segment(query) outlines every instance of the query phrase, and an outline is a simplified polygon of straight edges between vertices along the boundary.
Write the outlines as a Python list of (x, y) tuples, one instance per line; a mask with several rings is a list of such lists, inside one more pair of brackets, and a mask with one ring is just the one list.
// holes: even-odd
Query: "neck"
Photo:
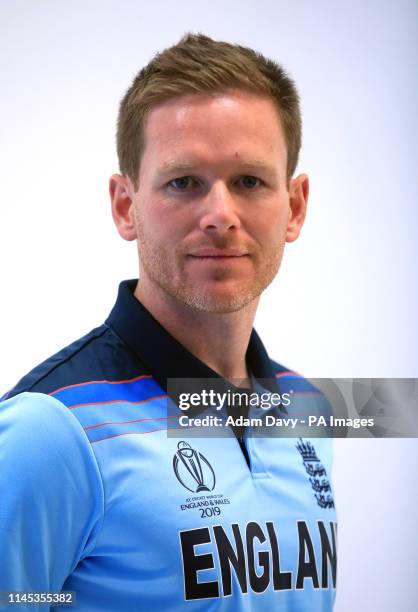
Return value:
[(163, 291), (151, 291), (147, 289), (146, 282), (140, 280), (133, 294), (164, 328), (192, 354), (224, 378), (244, 387), (250, 387), (250, 378), (246, 364), (245, 357), (251, 333), (258, 303), (258, 298), (238, 311), (227, 313), (214, 313), (197, 310), (190, 307)]

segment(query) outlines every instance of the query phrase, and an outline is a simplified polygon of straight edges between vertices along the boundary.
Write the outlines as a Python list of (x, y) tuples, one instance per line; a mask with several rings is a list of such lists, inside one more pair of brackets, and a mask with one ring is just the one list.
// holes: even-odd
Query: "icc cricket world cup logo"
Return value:
[(216, 480), (214, 472), (209, 462), (200, 452), (195, 450), (186, 441), (180, 441), (177, 446), (178, 449), (173, 458), (173, 468), (178, 481), (187, 489), (192, 492), (199, 493), (205, 491), (209, 492), (213, 490), (215, 486)]

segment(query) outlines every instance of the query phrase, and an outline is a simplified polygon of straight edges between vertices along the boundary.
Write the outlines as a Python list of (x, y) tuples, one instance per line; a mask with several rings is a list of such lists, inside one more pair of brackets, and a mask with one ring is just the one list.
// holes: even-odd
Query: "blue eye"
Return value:
[(249, 175), (245, 175), (241, 177), (241, 179), (242, 185), (247, 189), (253, 189), (261, 185), (261, 181), (259, 178)]
[(175, 190), (182, 191), (183, 191), (192, 186), (192, 178), (189, 176), (185, 176), (183, 177), (175, 178), (168, 183), (171, 188), (172, 186)]

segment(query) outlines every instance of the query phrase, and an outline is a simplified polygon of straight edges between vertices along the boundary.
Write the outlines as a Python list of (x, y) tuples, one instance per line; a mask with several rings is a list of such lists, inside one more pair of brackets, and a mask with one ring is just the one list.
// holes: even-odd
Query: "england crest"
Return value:
[(319, 458), (317, 457), (315, 449), (312, 443), (299, 438), (299, 440), (296, 447), (302, 457), (304, 466), (307, 473), (318, 505), (322, 508), (334, 508), (334, 503), (331, 488), (326, 471)]

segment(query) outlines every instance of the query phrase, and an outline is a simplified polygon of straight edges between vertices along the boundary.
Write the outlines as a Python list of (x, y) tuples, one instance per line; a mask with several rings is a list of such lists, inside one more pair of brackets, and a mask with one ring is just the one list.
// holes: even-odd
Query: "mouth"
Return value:
[(241, 260), (244, 258), (248, 257), (248, 254), (244, 254), (240, 255), (189, 255), (187, 256), (193, 260), (221, 262), (228, 261)]
[(223, 249), (206, 247), (207, 248), (201, 248), (195, 251), (188, 254), (188, 256), (193, 258), (200, 259), (213, 259), (217, 260), (232, 259), (237, 259), (248, 256), (250, 254), (242, 249), (232, 248)]

